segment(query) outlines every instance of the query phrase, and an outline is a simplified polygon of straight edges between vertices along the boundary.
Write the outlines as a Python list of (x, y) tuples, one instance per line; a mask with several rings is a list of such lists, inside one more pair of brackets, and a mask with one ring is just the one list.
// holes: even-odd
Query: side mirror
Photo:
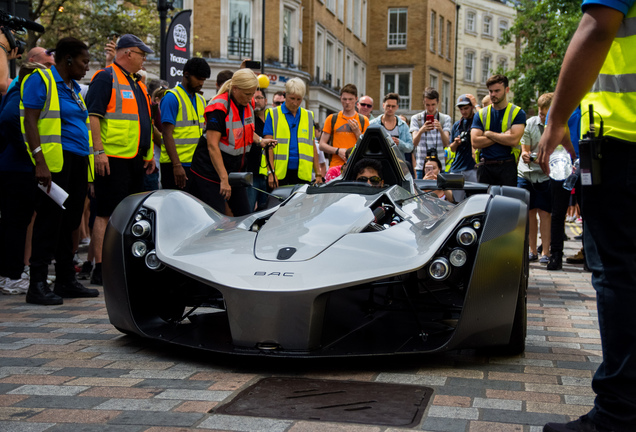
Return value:
[(455, 174), (445, 173), (439, 172), (437, 179), (437, 185), (438, 189), (444, 190), (453, 189), (464, 189), (464, 178), (462, 174)]
[(240, 186), (251, 187), (253, 184), (253, 173), (249, 172), (232, 172), (228, 174), (228, 181), (231, 186)]

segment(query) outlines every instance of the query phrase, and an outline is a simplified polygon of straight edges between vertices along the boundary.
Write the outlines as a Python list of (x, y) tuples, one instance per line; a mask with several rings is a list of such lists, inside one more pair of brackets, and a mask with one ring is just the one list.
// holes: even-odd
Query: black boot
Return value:
[(97, 289), (87, 288), (75, 279), (70, 280), (72, 281), (62, 282), (56, 282), (54, 286), (54, 293), (58, 295), (63, 298), (85, 298), (96, 297), (100, 294)]
[(31, 281), (29, 287), (28, 291), (26, 295), (26, 303), (45, 305), (56, 305), (63, 304), (63, 299), (58, 295), (52, 292), (47, 285), (46, 281), (37, 282)]
[(103, 285), (102, 280), (102, 264), (100, 263), (96, 263), (90, 280), (90, 283), (94, 285)]
[(563, 253), (561, 252), (555, 252), (551, 254), (549, 263), (547, 265), (547, 270), (558, 270), (562, 269), (562, 261)]

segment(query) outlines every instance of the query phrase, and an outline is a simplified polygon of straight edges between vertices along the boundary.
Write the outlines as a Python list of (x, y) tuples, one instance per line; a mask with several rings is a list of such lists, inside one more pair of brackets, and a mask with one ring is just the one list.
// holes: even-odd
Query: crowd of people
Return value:
[[(328, 116), (321, 128), (313, 113), (302, 107), (307, 88), (301, 78), (288, 79), (284, 91), (276, 91), (269, 107), (266, 90), (259, 87), (255, 72), (246, 68), (221, 71), (216, 78), (217, 95), (207, 102), (202, 95), (202, 89), (212, 70), (203, 58), (192, 57), (183, 67), (182, 81), (170, 89), (166, 81), (152, 80), (146, 85), (143, 62), (152, 49), (136, 36), (128, 34), (106, 44), (107, 66), (95, 73), (88, 86), (78, 84), (88, 69), (89, 56), (85, 44), (72, 38), (62, 39), (52, 51), (36, 46), (26, 56), (18, 77), (10, 83), (1, 105), (0, 126), (6, 146), (0, 157), (0, 179), (2, 183), (0, 231), (4, 245), (0, 262), (0, 286), (5, 294), (27, 293), (26, 302), (38, 304), (61, 304), (64, 297), (98, 296), (98, 290), (84, 287), (77, 279), (89, 279), (93, 285), (102, 285), (102, 251), (106, 226), (117, 205), (129, 194), (161, 188), (185, 190), (223, 214), (239, 217), (267, 206), (267, 193), (280, 186), (303, 183), (324, 183), (340, 176), (354, 145), (370, 124), (378, 125), (397, 146), (415, 178), (433, 180), (441, 172), (460, 174), (468, 181), (523, 187), (530, 192), (530, 260), (540, 259), (551, 269), (561, 268), (563, 244), (564, 199), (569, 199), (532, 158), (545, 124), (550, 95), (539, 97), (539, 115), (526, 121), (526, 112), (508, 101), (509, 83), (504, 75), (493, 75), (486, 84), (490, 95), (482, 108), (471, 94), (461, 95), (456, 104), (463, 117), (452, 125), (451, 116), (439, 111), (439, 93), (430, 87), (423, 93), (423, 111), (409, 118), (397, 114), (401, 96), (395, 93), (385, 94), (379, 115), (373, 116), (374, 102), (369, 95), (359, 95), (355, 84), (346, 84), (340, 91), (341, 110)], [(254, 188), (230, 186), (229, 173), (252, 171)], [(463, 191), (432, 191), (440, 198), (457, 203), (466, 197)], [(69, 193), (62, 206), (46, 196), (52, 187)], [(87, 260), (78, 264), (76, 253), (80, 242), (90, 241)], [(55, 275), (48, 275), (48, 265), (55, 260)], [(537, 246), (538, 218), (543, 245)], [(551, 218), (552, 208), (558, 209), (558, 217)]]
[[(4, 294), (25, 294), (28, 303), (47, 305), (61, 304), (66, 297), (98, 297), (98, 291), (78, 283), (74, 253), (80, 240), (80, 226), (88, 225), (91, 232), (89, 260), (79, 273), (90, 274), (92, 283), (100, 285), (104, 231), (116, 205), (129, 194), (159, 187), (159, 174), (163, 186), (187, 190), (223, 214), (240, 216), (263, 206), (265, 189), (287, 184), (329, 181), (343, 171), (352, 148), (371, 122), (378, 124), (395, 143), (418, 178), (432, 179), (443, 170), (462, 175), (470, 181), (524, 188), (530, 192), (530, 230), (528, 259), (544, 262), (551, 271), (562, 267), (565, 217), (573, 203), (572, 194), (564, 189), (563, 181), (551, 179), (549, 156), (559, 144), (575, 159), (580, 155), (585, 177), (577, 182), (574, 195), (584, 218), (585, 260), (590, 269), (597, 298), (603, 359), (591, 383), (597, 396), (592, 411), (567, 424), (547, 423), (544, 432), (595, 432), (636, 430), (635, 323), (631, 309), (636, 302), (634, 254), (636, 250), (634, 227), (624, 221), (623, 212), (606, 210), (602, 202), (620, 202), (626, 215), (634, 207), (636, 152), (633, 113), (636, 100), (631, 62), (634, 52), (636, 5), (634, 0), (584, 0), (583, 17), (567, 51), (556, 91), (538, 97), (538, 115), (527, 120), (526, 112), (508, 101), (508, 78), (494, 74), (486, 83), (489, 95), (478, 106), (473, 95), (461, 95), (456, 102), (463, 118), (451, 125), (450, 116), (438, 111), (439, 95), (432, 87), (423, 92), (424, 111), (408, 120), (396, 115), (400, 95), (386, 94), (380, 115), (374, 118), (372, 97), (358, 95), (356, 87), (348, 83), (340, 92), (342, 110), (329, 116), (321, 129), (311, 113), (300, 106), (306, 90), (302, 80), (288, 80), (285, 91), (274, 94), (272, 107), (267, 109), (267, 96), (252, 70), (224, 71), (217, 75), (218, 94), (207, 105), (198, 92), (211, 73), (203, 59), (190, 59), (184, 67), (182, 82), (171, 90), (162, 81), (146, 88), (142, 68), (149, 47), (135, 35), (125, 35), (108, 47), (112, 63), (96, 73), (87, 89), (76, 83), (88, 72), (89, 52), (84, 42), (68, 37), (60, 40), (53, 51), (35, 47), (26, 54), (18, 77), (9, 84), (6, 62), (19, 56), (0, 32), (0, 91), (3, 95), (0, 110), (0, 286)], [(382, 166), (372, 159), (363, 159), (352, 167), (356, 180), (382, 188)], [(228, 171), (252, 171), (261, 192), (248, 195), (247, 190), (229, 185)], [(433, 191), (441, 199), (460, 202), (462, 194)], [(51, 197), (60, 188), (67, 196), (55, 202)], [(47, 274), (51, 261), (55, 259), (55, 275)], [(595, 128), (596, 118), (604, 120), (604, 127)], [(582, 131), (587, 138), (579, 144)], [(537, 244), (538, 231), (543, 244)]]

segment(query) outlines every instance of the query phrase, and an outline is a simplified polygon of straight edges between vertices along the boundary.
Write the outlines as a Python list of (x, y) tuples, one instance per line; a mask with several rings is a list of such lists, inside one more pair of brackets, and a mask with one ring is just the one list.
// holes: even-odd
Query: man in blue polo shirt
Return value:
[(493, 75), (486, 82), (492, 104), (479, 111), (479, 115), (474, 116), (471, 132), (472, 147), (480, 150), (480, 158), (477, 175), (479, 182), (497, 185), (517, 186), (517, 166), (515, 154), (515, 148), (520, 153), (519, 143), (524, 132), (526, 120), (526, 115), (523, 110), (508, 102), (507, 96), (509, 91), (508, 78), (503, 75)]
[[(263, 160), (261, 164), (261, 172), (268, 175), (268, 187), (273, 188), (278, 186), (302, 183), (308, 183), (312, 181), (312, 169), (316, 174), (316, 182), (322, 183), (317, 154), (314, 142), (314, 126), (313, 113), (300, 107), (304, 96), (306, 87), (303, 81), (298, 78), (294, 78), (286, 81), (286, 99), (282, 105), (268, 111), (263, 132), (265, 138), (273, 138), (277, 140), (277, 146), (273, 149), (268, 149), (267, 154), (263, 156)], [(265, 162), (265, 157), (269, 157), (269, 164)]]
[[(595, 431), (636, 432), (636, 315), (633, 310), (636, 302), (636, 225), (624, 216), (636, 213), (636, 130), (634, 123), (636, 112), (636, 88), (634, 81), (636, 58), (636, 0), (584, 0), (582, 7), (584, 14), (565, 55), (546, 128), (540, 141), (537, 159), (545, 172), (549, 174), (549, 156), (566, 135), (568, 119), (579, 103), (582, 111), (581, 133), (596, 136), (594, 144), (582, 139), (578, 144), (581, 166), (582, 202), (586, 261), (592, 272), (592, 283), (597, 294), (597, 309), (603, 359), (592, 380), (592, 388), (596, 394), (592, 410), (575, 421), (566, 424), (548, 423), (544, 428), (545, 432)], [(592, 105), (594, 128), (590, 127), (589, 106)], [(620, 211), (607, 209), (610, 204), (620, 205)]]
[(160, 108), (163, 133), (163, 143), (160, 160), (162, 184), (163, 189), (186, 189), (193, 153), (205, 128), (204, 110), (206, 105), (203, 96), (199, 94), (205, 81), (211, 74), (210, 67), (204, 59), (196, 57), (188, 60), (184, 66), (182, 82), (173, 89), (169, 90), (161, 100)]

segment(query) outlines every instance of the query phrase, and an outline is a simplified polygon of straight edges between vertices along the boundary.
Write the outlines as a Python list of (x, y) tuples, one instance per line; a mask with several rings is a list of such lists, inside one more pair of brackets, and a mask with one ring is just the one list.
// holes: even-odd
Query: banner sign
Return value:
[(166, 35), (166, 46), (163, 51), (167, 57), (166, 65), (165, 76), (171, 88), (181, 81), (183, 73), (183, 68), (185, 64), (191, 57), (190, 48), (191, 19), (192, 10), (183, 10), (176, 15), (172, 20)]

